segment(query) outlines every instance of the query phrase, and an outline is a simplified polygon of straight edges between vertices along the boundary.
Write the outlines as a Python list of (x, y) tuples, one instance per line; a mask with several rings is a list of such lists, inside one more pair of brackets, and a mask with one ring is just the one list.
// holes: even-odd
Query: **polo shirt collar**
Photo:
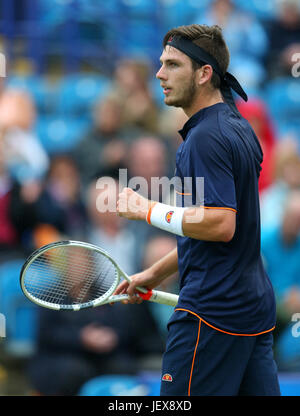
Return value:
[(184, 141), (190, 129), (197, 125), (204, 117), (206, 115), (214, 112), (218, 110), (220, 107), (227, 106), (227, 104), (223, 102), (221, 102), (208, 107), (206, 107), (200, 110), (188, 119), (181, 130), (177, 131), (181, 136)]

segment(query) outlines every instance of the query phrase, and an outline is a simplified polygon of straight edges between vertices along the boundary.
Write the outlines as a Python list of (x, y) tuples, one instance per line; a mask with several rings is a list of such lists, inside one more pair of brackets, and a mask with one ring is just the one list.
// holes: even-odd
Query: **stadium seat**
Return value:
[(276, 127), (277, 131), (277, 135), (279, 139), (289, 137), (293, 138), (298, 141), (299, 145), (299, 153), (300, 151), (300, 120), (275, 120)]
[(296, 331), (298, 336), (295, 336), (293, 332), (293, 327), (295, 323), (291, 322), (281, 333), (276, 343), (276, 351), (278, 363), (279, 367), (287, 371), (300, 371), (300, 334), (299, 329)]
[(120, 0), (120, 7), (122, 11), (122, 16), (120, 19), (120, 24), (122, 28), (122, 34), (115, 43), (115, 44), (119, 46), (119, 52), (121, 57), (128, 57), (129, 54), (132, 57), (138, 57), (147, 58), (151, 60), (158, 58), (158, 50), (161, 45), (161, 20), (159, 0)]
[(298, 80), (291, 77), (275, 79), (268, 84), (264, 92), (265, 100), (269, 107), (270, 112), (274, 119), (278, 124), (283, 123), (295, 122), (295, 121), (299, 120), (300, 108), (300, 84)]
[(39, 5), (40, 19), (42, 23), (50, 28), (55, 26), (63, 22), (70, 11), (72, 12), (72, 18), (78, 21), (86, 21), (95, 22), (99, 21), (99, 17), (111, 16), (119, 13), (121, 0), (111, 0), (101, 3), (101, 8), (97, 2), (98, 1), (77, 0), (73, 1), (51, 0), (41, 0)]
[(68, 3), (66, 2), (62, 2), (58, 0), (41, 0), (39, 6), (39, 19), (41, 23), (42, 23), (44, 27), (52, 27), (60, 23), (64, 20), (65, 7), (64, 3)]
[(164, 96), (162, 86), (161, 88), (159, 80), (155, 79), (149, 81), (151, 82), (149, 83), (153, 98), (154, 98), (155, 102), (158, 107), (163, 107), (164, 105)]
[(279, 376), (279, 381), (281, 393), (282, 396), (300, 396), (300, 373), (280, 373)]
[(164, 27), (164, 33), (170, 29), (181, 25), (188, 24), (192, 23), (195, 16), (201, 16), (205, 11), (207, 7), (211, 2), (210, 0), (161, 0), (161, 11), (162, 19)]
[(83, 117), (81, 118), (71, 118), (51, 116), (47, 117), (46, 116), (39, 118), (36, 124), (35, 131), (41, 143), (47, 152), (52, 154), (71, 151), (74, 147), (82, 138), (88, 129), (89, 127), (89, 120)]
[[(79, 393), (79, 396), (155, 396), (160, 396), (160, 373), (142, 373), (135, 377), (131, 376), (102, 376), (91, 379), (83, 385)], [(279, 381), (281, 393), (282, 396), (300, 396), (300, 373), (279, 373)]]
[(119, 375), (110, 375), (106, 376), (102, 376), (94, 378), (85, 383), (82, 387), (79, 393), (79, 396), (147, 396), (150, 390), (148, 386), (140, 381), (138, 377), (133, 376)]
[(258, 18), (262, 20), (269, 20), (275, 18), (276, 8), (274, 4), (274, 0), (246, 0), (248, 1), (233, 0), (236, 5), (236, 6), (245, 11), (254, 15)]
[(58, 95), (57, 112), (63, 116), (72, 117), (81, 117), (85, 115), (89, 117), (92, 107), (99, 98), (104, 96), (110, 86), (110, 81), (104, 77), (96, 75), (75, 74), (73, 75), (69, 75), (62, 79), (59, 88)]
[(144, 371), (140, 373), (139, 374), (139, 380), (143, 383), (147, 385), (149, 390), (148, 396), (159, 396), (160, 394), (161, 374), (160, 372), (152, 371)]
[(37, 306), (30, 302), (24, 295), (20, 287), (19, 280), (20, 271), (23, 263), (23, 259), (17, 259), (3, 263), (0, 267), (0, 312), (5, 318), (5, 329), (4, 348), (6, 353), (13, 358), (27, 358), (31, 356), (35, 349), (35, 344), (37, 329)]
[(230, 66), (229, 70), (239, 81), (245, 90), (259, 90), (266, 78), (266, 72), (263, 66), (258, 59), (238, 54), (231, 57)]
[(16, 89), (27, 92), (32, 97), (37, 108), (38, 113), (42, 113), (42, 114), (55, 111), (56, 100), (55, 97), (55, 89), (44, 77), (37, 75), (31, 75), (27, 76), (9, 76), (6, 80), (5, 85), (7, 88)]
[[(141, 20), (130, 21), (130, 24), (123, 26), (122, 39), (120, 39), (120, 58), (128, 58), (128, 56), (133, 58), (145, 60), (147, 59), (152, 62), (158, 62), (159, 57), (161, 53), (161, 33), (157, 25), (153, 27), (153, 23), (149, 20), (145, 22)], [(156, 26), (156, 30), (152, 29)], [(137, 33), (139, 34), (137, 37)]]

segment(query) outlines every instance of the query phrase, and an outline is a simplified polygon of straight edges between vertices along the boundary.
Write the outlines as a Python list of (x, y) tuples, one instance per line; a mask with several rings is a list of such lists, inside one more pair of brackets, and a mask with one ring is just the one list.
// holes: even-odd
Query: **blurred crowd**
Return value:
[[(105, 248), (128, 274), (134, 274), (151, 264), (173, 248), (177, 242), (173, 237), (141, 223), (129, 222), (110, 212), (99, 212), (96, 202), (103, 191), (96, 186), (99, 177), (110, 177), (119, 186), (119, 169), (126, 169), (128, 178), (144, 177), (151, 192), (151, 177), (173, 177), (176, 150), (181, 140), (178, 131), (187, 119), (181, 109), (164, 107), (158, 81), (154, 79), (158, 62), (144, 59), (143, 52), (126, 56), (126, 49), (124, 55), (115, 60), (111, 73), (100, 76), (106, 87), (89, 100), (81, 98), (89, 95), (89, 82), (99, 75), (83, 70), (75, 74), (62, 73), (53, 80), (47, 73), (22, 73), (9, 62), (7, 68), (7, 77), (2, 80), (0, 95), (0, 271), (16, 259), (23, 259), (34, 250), (47, 243), (64, 239), (87, 241)], [(300, 53), (300, 0), (275, 0), (269, 12), (250, 10), (251, 1), (212, 0), (203, 2), (205, 8), (193, 2), (193, 16), (183, 15), (184, 22), (177, 15), (184, 6), (180, 0), (165, 0), (160, 3), (173, 8), (173, 21), (168, 20), (166, 26), (194, 23), (217, 24), (222, 27), (231, 52), (231, 70), (238, 78), (249, 95), (249, 102), (237, 102), (240, 113), (250, 122), (260, 141), (264, 154), (259, 186), (261, 206), (262, 254), (268, 274), (274, 286), (278, 307), (278, 324), (274, 333), (276, 358), (280, 371), (300, 371), (300, 341), (292, 333), (292, 316), (300, 310), (300, 70), (297, 77), (293, 68)], [(90, 311), (71, 313), (60, 313), (39, 309), (34, 351), (26, 360), (26, 373), (33, 390), (44, 395), (75, 395), (87, 380), (105, 374), (135, 374), (145, 368), (145, 358), (162, 355), (170, 308), (142, 302), (142, 305), (119, 305), (103, 307)], [(162, 289), (177, 292), (177, 275), (168, 280)], [(70, 96), (52, 93), (69, 80)], [(47, 94), (40, 96), (31, 80), (38, 79), (38, 86), (47, 83)], [(84, 120), (84, 130), (73, 121)], [(84, 93), (77, 96), (79, 81)], [(50, 120), (45, 129), (40, 128), (45, 120)], [(143, 2), (136, 0), (132, 8)], [(53, 104), (58, 104), (54, 115)]]

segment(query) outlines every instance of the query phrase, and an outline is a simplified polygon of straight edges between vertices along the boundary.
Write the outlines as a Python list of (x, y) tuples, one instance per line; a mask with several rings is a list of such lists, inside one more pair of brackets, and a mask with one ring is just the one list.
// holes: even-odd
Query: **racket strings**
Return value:
[(35, 258), (27, 268), (24, 283), (26, 289), (32, 296), (43, 301), (61, 306), (65, 305), (80, 304), (92, 301), (106, 295), (111, 289), (117, 278), (117, 273), (114, 264), (103, 254), (83, 247), (69, 246), (60, 246), (52, 248)]

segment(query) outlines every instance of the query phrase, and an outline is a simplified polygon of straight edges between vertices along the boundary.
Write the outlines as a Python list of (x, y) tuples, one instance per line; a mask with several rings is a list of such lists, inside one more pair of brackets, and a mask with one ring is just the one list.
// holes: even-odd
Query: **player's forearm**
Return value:
[(188, 208), (176, 207), (150, 201), (139, 195), (130, 188), (125, 188), (119, 196), (120, 198), (117, 205), (119, 215), (132, 220), (145, 220), (150, 224), (164, 230), (175, 234), (205, 241), (228, 242), (232, 239), (235, 232), (236, 220), (236, 211), (229, 208), (213, 208), (193, 207)]
[(178, 261), (177, 248), (176, 248), (155, 263), (148, 269), (149, 271), (157, 282), (160, 283), (168, 277), (172, 275), (178, 271)]
[(236, 222), (236, 211), (230, 208), (220, 208), (214, 207), (210, 208), (198, 207), (182, 208), (184, 207), (175, 207), (155, 202), (153, 202), (148, 211), (146, 217), (146, 221), (150, 224), (164, 230), (178, 235), (206, 241), (223, 242), (228, 242), (234, 237)]

